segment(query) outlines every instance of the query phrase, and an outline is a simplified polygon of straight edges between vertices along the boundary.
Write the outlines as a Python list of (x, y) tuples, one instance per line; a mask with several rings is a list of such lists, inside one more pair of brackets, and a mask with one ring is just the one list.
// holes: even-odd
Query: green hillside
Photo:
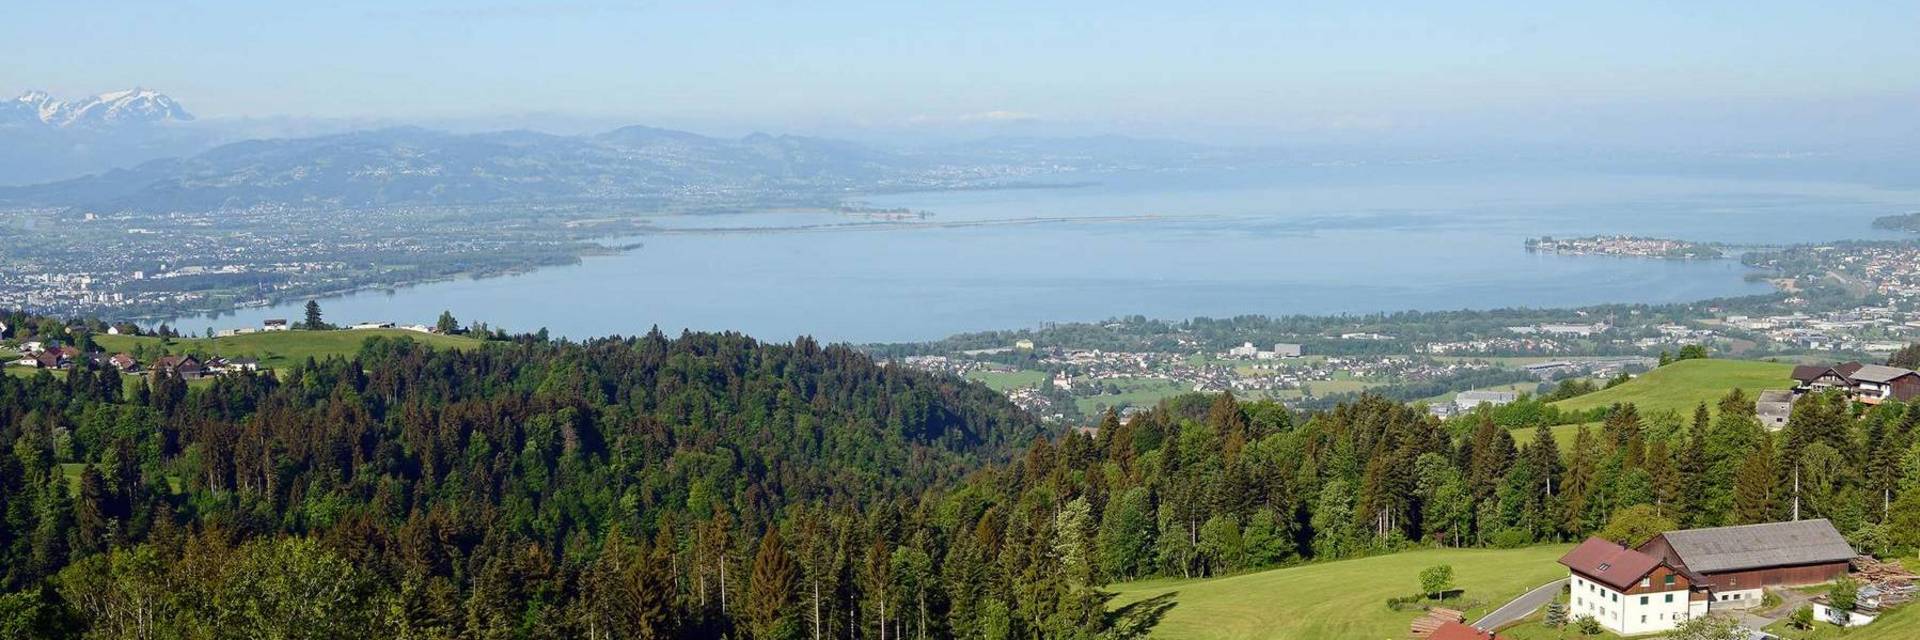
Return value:
[(1609, 406), (1616, 403), (1634, 403), (1641, 413), (1671, 409), (1684, 414), (1691, 411), (1702, 401), (1711, 405), (1733, 388), (1742, 388), (1752, 397), (1762, 390), (1791, 388), (1791, 364), (1771, 362), (1711, 359), (1681, 361), (1652, 370), (1616, 387), (1553, 403), (1562, 410), (1585, 410)]
[(1171, 604), (1150, 635), (1157, 638), (1206, 639), (1292, 639), (1403, 638), (1417, 612), (1388, 610), (1385, 600), (1418, 592), (1420, 570), (1438, 564), (1452, 565), (1462, 601), (1481, 603), (1467, 612), (1470, 618), (1488, 611), (1527, 590), (1566, 574), (1556, 560), (1569, 548), (1562, 544), (1510, 550), (1466, 549), (1423, 550), (1352, 560), (1315, 564), (1206, 580), (1152, 580), (1108, 586), (1118, 594), (1110, 606), (1117, 609), (1161, 597), (1159, 604)]
[(482, 344), (482, 340), (461, 336), (436, 335), (397, 329), (371, 330), (305, 331), (265, 332), (218, 338), (182, 338), (165, 341), (157, 337), (96, 336), (95, 340), (101, 348), (111, 352), (132, 351), (139, 343), (177, 353), (197, 351), (224, 357), (249, 357), (259, 359), (262, 367), (271, 368), (290, 366), (309, 357), (322, 358), (332, 355), (347, 356), (354, 354), (368, 338), (379, 336), (408, 338), (436, 348), (470, 349)]

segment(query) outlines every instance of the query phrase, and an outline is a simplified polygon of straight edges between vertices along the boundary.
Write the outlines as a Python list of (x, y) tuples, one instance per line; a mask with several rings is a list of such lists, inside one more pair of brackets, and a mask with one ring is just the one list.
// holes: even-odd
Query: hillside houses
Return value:
[(1920, 373), (1908, 369), (1855, 362), (1833, 365), (1801, 365), (1794, 368), (1792, 378), (1796, 383), (1794, 395), (1831, 390), (1845, 390), (1854, 400), (1867, 404), (1877, 404), (1892, 399), (1906, 402), (1920, 395)]

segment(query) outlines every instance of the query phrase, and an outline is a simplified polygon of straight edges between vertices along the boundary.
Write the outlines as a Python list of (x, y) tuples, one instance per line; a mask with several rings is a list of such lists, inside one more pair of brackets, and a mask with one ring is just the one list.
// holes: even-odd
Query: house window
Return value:
[(1664, 581), (1665, 586), (1671, 587), (1675, 585), (1676, 579), (1673, 574), (1669, 574), (1665, 576)]
[(1665, 594), (1665, 602), (1670, 603), (1674, 602), (1674, 598), (1673, 594)]
[(1643, 605), (1647, 605), (1649, 602), (1649, 596), (1641, 596), (1639, 604)]
[(1651, 583), (1650, 578), (1644, 576), (1640, 582), (1640, 587), (1649, 587)]
[(1647, 616), (1643, 614), (1643, 615), (1640, 616), (1640, 622), (1643, 623), (1643, 624), (1647, 622)]

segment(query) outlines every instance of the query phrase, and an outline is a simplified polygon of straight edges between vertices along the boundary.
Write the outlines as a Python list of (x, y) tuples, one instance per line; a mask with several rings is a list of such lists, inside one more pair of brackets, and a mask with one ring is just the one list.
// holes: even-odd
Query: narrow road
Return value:
[(1523, 619), (1553, 600), (1568, 583), (1568, 578), (1562, 578), (1533, 589), (1491, 612), (1473, 624), (1475, 628), (1487, 631), (1492, 631)]

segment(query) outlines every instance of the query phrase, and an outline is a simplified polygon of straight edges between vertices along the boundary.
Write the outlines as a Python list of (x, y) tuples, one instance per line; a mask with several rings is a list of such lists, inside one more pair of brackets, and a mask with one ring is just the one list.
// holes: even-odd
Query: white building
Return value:
[(1596, 537), (1589, 539), (1561, 558), (1560, 563), (1569, 568), (1569, 615), (1574, 618), (1591, 617), (1608, 629), (1620, 635), (1636, 635), (1671, 630), (1687, 619), (1706, 614), (1710, 605), (1704, 589), (1696, 591), (1694, 583), (1686, 574), (1654, 556)]
[(1273, 352), (1279, 357), (1299, 357), (1303, 355), (1303, 348), (1301, 344), (1291, 343), (1276, 343), (1273, 348)]
[(1257, 357), (1258, 349), (1250, 342), (1245, 342), (1241, 346), (1230, 348), (1228, 352), (1229, 357), (1251, 359)]
[(1453, 400), (1453, 404), (1458, 412), (1467, 412), (1483, 404), (1488, 404), (1496, 407), (1505, 405), (1517, 401), (1518, 393), (1509, 391), (1493, 391), (1471, 390), (1458, 393)]

